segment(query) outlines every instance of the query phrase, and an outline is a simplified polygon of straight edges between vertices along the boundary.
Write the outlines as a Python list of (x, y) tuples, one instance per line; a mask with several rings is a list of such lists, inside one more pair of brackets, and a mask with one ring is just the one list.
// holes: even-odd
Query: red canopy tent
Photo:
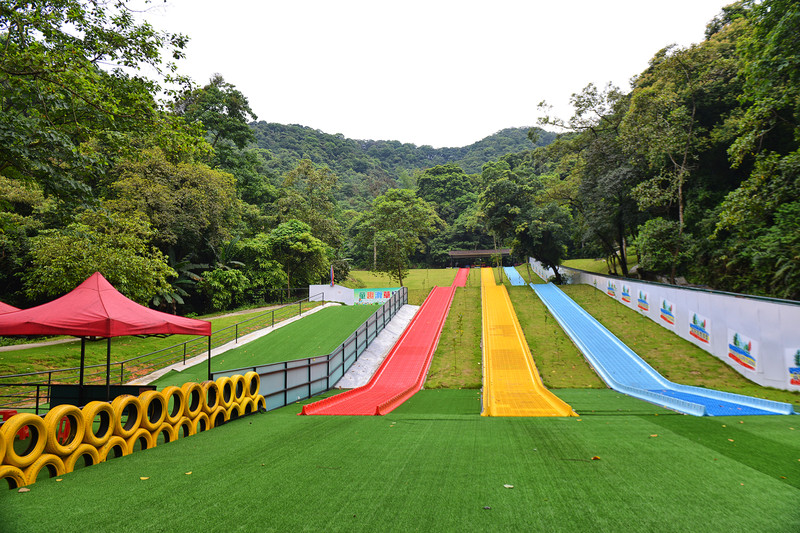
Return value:
[(19, 311), (20, 309), (17, 308), (13, 306), (0, 302), (0, 314), (2, 314)]
[(211, 322), (177, 316), (153, 310), (133, 302), (115, 289), (100, 273), (96, 272), (80, 285), (67, 294), (50, 302), (28, 309), (0, 314), (0, 336), (37, 335), (73, 335), (81, 338), (80, 386), (83, 387), (85, 348), (86, 337), (108, 338), (107, 363), (107, 386), (110, 386), (110, 339), (117, 336), (171, 334), (205, 335), (209, 337), (209, 374), (211, 350)]

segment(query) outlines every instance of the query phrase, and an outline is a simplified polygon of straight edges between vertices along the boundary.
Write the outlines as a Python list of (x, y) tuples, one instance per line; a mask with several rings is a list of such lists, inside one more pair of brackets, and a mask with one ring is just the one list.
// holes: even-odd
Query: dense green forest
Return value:
[(617, 273), (686, 279), (720, 289), (800, 299), (800, 47), (797, 3), (777, 0), (732, 3), (708, 24), (705, 41), (687, 48), (669, 47), (655, 52), (648, 68), (634, 77), (630, 89), (588, 86), (572, 96), (574, 112), (571, 118), (547, 117), (534, 129), (509, 128), (467, 147), (437, 149), (391, 141), (354, 140), (306, 127), (259, 121), (246, 96), (218, 74), (201, 86), (182, 76), (177, 66), (190, 36), (164, 33), (135, 19), (125, 1), (62, 0), (0, 6), (0, 300), (23, 308), (59, 296), (99, 270), (127, 296), (153, 307), (184, 314), (231, 308), (293, 296), (290, 289), (327, 279), (332, 266), (339, 280), (354, 266), (387, 272), (400, 282), (410, 266), (446, 266), (448, 250), (511, 246), (519, 259), (530, 255), (551, 266), (569, 257), (607, 257)]

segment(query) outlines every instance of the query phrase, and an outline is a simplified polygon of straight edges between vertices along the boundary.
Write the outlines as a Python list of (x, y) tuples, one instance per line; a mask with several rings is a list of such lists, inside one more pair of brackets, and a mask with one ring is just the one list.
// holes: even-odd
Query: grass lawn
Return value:
[[(403, 279), (403, 285), (409, 289), (409, 305), (421, 305), (434, 286), (450, 286), (453, 282), (458, 269), (449, 268), (447, 269), (413, 269), (409, 271), (408, 277)], [(400, 286), (397, 281), (384, 274), (377, 274), (370, 271), (356, 270), (350, 272), (348, 279), (341, 285), (351, 288), (387, 288)]]
[(605, 259), (590, 259), (570, 259), (562, 262), (562, 266), (606, 275), (608, 274), (608, 265)]
[[(212, 371), (219, 371), (329, 354), (381, 307), (376, 305), (363, 305), (328, 307), (297, 321), (276, 330), (260, 338), (212, 358)], [(160, 389), (170, 385), (180, 386), (189, 381), (201, 382), (207, 379), (207, 363), (203, 362), (179, 372), (171, 371), (152, 383)]]
[(561, 390), (560, 394), (583, 415), (577, 418), (487, 418), (478, 416), (479, 392), (474, 390), (423, 390), (387, 417), (297, 417), (301, 404), (240, 419), (210, 431), (59, 477), (36, 482), (28, 493), (0, 490), (0, 524), (8, 531), (252, 531), (460, 531), (792, 532), (800, 530), (797, 503), (800, 499), (800, 424), (791, 416), (733, 418), (696, 418), (672, 413), (608, 390)]
[[(48, 370), (77, 367), (80, 361), (80, 340), (76, 338), (73, 342), (9, 351), (0, 351), (0, 375), (33, 372)], [(112, 338), (111, 357), (112, 363), (129, 359), (199, 338), (197, 336), (173, 335), (165, 338), (151, 337), (142, 338), (130, 336)], [(199, 317), (212, 322), (212, 335), (222, 329), (269, 312), (261, 310), (232, 315)], [(98, 342), (86, 342), (86, 365), (106, 364), (106, 341), (103, 339)], [(298, 305), (287, 307), (276, 313), (276, 320), (290, 318), (298, 314)], [(207, 341), (203, 338), (198, 344), (200, 353), (206, 351)], [(307, 303), (302, 306), (304, 311), (318, 305), (318, 303)]]

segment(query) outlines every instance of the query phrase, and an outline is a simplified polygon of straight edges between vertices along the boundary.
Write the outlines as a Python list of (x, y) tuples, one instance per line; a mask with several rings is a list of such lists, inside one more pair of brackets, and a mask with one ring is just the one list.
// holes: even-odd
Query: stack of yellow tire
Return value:
[[(260, 378), (254, 371), (243, 375), (237, 375), (200, 383), (186, 383), (181, 387), (170, 386), (160, 391), (146, 391), (138, 396), (126, 395), (118, 397), (111, 403), (94, 401), (81, 408), (69, 405), (61, 405), (53, 408), (43, 418), (30, 413), (17, 413), (0, 426), (0, 481), (5, 480), (11, 489), (34, 483), (42, 470), (47, 469), (51, 478), (72, 472), (80, 459), (87, 466), (106, 461), (109, 456), (118, 457), (127, 455), (136, 450), (152, 448), (161, 440), (166, 443), (216, 427), (232, 419), (266, 408), (265, 398), (259, 394)], [(30, 436), (27, 447), (19, 453), (14, 446), (14, 441), (18, 433), (27, 427)], [(59, 440), (59, 430), (65, 417), (69, 422), (69, 434)]]

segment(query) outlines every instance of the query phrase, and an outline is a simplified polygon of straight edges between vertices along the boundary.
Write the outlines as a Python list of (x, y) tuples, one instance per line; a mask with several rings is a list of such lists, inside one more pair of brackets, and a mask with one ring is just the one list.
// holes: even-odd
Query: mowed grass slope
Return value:
[(386, 417), (299, 417), (300, 404), (240, 419), (204, 433), (62, 476), (37, 482), (28, 493), (0, 490), (0, 523), (6, 531), (116, 531), (462, 531), (791, 532), (800, 530), (797, 503), (800, 499), (800, 449), (794, 417), (747, 417), (743, 419), (697, 418), (671, 413), (608, 390), (561, 391), (583, 416), (576, 418), (480, 418), (479, 392), (474, 390), (424, 390)]
[[(212, 371), (227, 370), (329, 354), (339, 346), (381, 306), (375, 305), (342, 306), (328, 307), (273, 331), (269, 334), (213, 357), (211, 361)], [(169, 385), (179, 386), (186, 382), (192, 381), (199, 382), (207, 379), (208, 364), (204, 362), (178, 372), (173, 370), (152, 383), (160, 389)]]

